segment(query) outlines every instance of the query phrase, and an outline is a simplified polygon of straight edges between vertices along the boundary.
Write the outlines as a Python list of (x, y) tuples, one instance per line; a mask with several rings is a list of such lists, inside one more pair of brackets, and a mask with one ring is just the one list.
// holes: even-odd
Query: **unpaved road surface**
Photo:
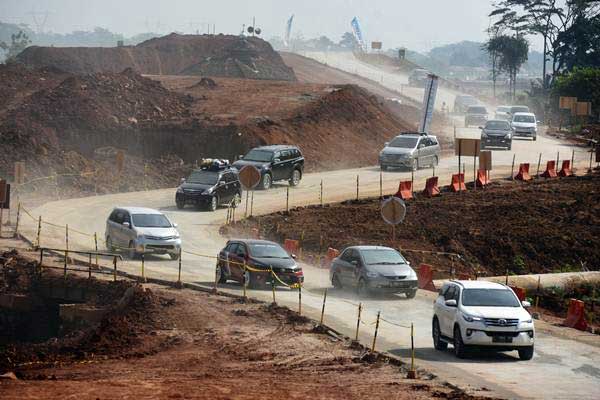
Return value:
[[(360, 336), (364, 344), (372, 341), (373, 321), (378, 310), (390, 322), (399, 324), (382, 323), (377, 346), (405, 357), (410, 340), (408, 327), (411, 322), (415, 324), (418, 365), (429, 369), (440, 376), (480, 394), (516, 398), (568, 398), (593, 399), (600, 391), (600, 371), (597, 366), (600, 355), (600, 348), (571, 339), (560, 338), (544, 333), (543, 324), (538, 324), (539, 331), (535, 358), (530, 362), (520, 362), (513, 354), (483, 355), (467, 360), (458, 360), (448, 353), (434, 351), (430, 340), (430, 328), (432, 312), (432, 295), (420, 292), (415, 300), (393, 297), (365, 301), (364, 323)], [(177, 210), (174, 203), (175, 189), (112, 195), (52, 202), (32, 211), (33, 218), (23, 216), (22, 227), (28, 238), (35, 238), (37, 216), (59, 225), (69, 224), (70, 229), (91, 233), (96, 232), (103, 238), (106, 218), (114, 206), (144, 206), (160, 209), (179, 225), (185, 250), (202, 256), (184, 253), (182, 265), (182, 280), (212, 286), (214, 278), (214, 257), (227, 240), (218, 234), (218, 227), (225, 221), (227, 211), (222, 209), (214, 213), (198, 212), (191, 209)], [(378, 167), (305, 174), (300, 187), (290, 190), (289, 207), (319, 204), (319, 187), (323, 181), (325, 203), (355, 198), (357, 174), (360, 182), (359, 197), (379, 196), (380, 174)], [(533, 170), (542, 152), (542, 166), (549, 159), (556, 158), (557, 151), (569, 158), (573, 147), (541, 135), (536, 142), (517, 140), (513, 143), (513, 152), (495, 151), (492, 179), (509, 176), (514, 153), (516, 163), (531, 162)], [(356, 327), (356, 300), (353, 293), (330, 293), (326, 309), (326, 323), (352, 337)], [(323, 289), (331, 286), (326, 271), (305, 266), (306, 286), (303, 292), (303, 308), (307, 314), (318, 319), (321, 307)], [(269, 191), (254, 193), (254, 214), (263, 214), (286, 209), (286, 183)], [(147, 276), (176, 279), (178, 263), (163, 257), (156, 257), (146, 261)], [(42, 245), (64, 248), (64, 228), (42, 224)], [(410, 179), (410, 173), (395, 171), (383, 173), (383, 193), (388, 194), (396, 192), (400, 180)], [(441, 159), (436, 172), (442, 185), (450, 184), (450, 175), (457, 169), (455, 156)], [(93, 248), (93, 237), (71, 232), (69, 242), (71, 248)], [(293, 308), (297, 306), (297, 293), (282, 289), (276, 291), (277, 301)], [(415, 175), (415, 190), (422, 190), (425, 179), (433, 174), (431, 170), (420, 170)], [(118, 267), (139, 274), (141, 264), (137, 261), (127, 261)], [(576, 147), (576, 162), (582, 172), (589, 156)], [(476, 137), (480, 132), (475, 129), (459, 129), (458, 136)], [(252, 291), (251, 295), (264, 300), (271, 300), (271, 291)], [(223, 289), (238, 293), (242, 292), (237, 285), (225, 285)], [(472, 161), (467, 160), (466, 171), (473, 171)], [(243, 205), (237, 212), (238, 219), (244, 211)], [(384, 85), (392, 84), (384, 76)], [(582, 334), (573, 330), (573, 336)]]

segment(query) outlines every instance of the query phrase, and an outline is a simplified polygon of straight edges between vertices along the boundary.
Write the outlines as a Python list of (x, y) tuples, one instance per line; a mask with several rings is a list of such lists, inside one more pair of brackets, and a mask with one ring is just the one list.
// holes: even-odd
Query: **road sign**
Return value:
[(480, 151), (479, 158), (479, 168), (483, 170), (489, 171), (492, 170), (492, 152), (488, 150), (484, 150), (486, 151)]
[(592, 103), (590, 102), (577, 102), (576, 105), (576, 115), (579, 116), (590, 116), (592, 113)]
[(239, 175), (239, 179), (242, 186), (244, 190), (248, 191), (254, 189), (259, 183), (261, 179), (261, 174), (259, 170), (255, 167), (251, 165), (247, 165), (240, 169)]
[(404, 220), (406, 213), (406, 207), (405, 203), (402, 199), (395, 197), (390, 197), (382, 202), (381, 211), (381, 215), (383, 219), (387, 224), (394, 225), (400, 224)]
[(431, 121), (433, 117), (434, 109), (438, 86), (438, 77), (432, 74), (428, 74), (428, 79), (429, 79), (424, 92), (423, 107), (423, 115), (420, 124), (419, 128), (419, 132), (428, 132)]
[(377, 42), (375, 41), (371, 43), (371, 48), (374, 50), (381, 50), (382, 48), (382, 42)]
[(480, 139), (456, 138), (455, 141), (455, 155), (460, 156), (471, 156), (475, 157), (480, 155)]
[(566, 109), (570, 110), (573, 108), (573, 104), (576, 104), (578, 101), (577, 97), (567, 97), (561, 96), (559, 99), (559, 108), (562, 109)]

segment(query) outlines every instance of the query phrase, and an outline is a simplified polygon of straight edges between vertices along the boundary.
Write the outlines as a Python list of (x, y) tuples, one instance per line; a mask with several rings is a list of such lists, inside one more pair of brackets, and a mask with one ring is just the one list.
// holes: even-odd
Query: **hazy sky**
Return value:
[(129, 36), (142, 32), (152, 31), (160, 33), (179, 31), (188, 33), (206, 30), (207, 24), (216, 24), (217, 33), (239, 33), (243, 24), (250, 24), (253, 16), (257, 16), (257, 26), (263, 28), (263, 37), (282, 36), (286, 20), (291, 14), (295, 14), (294, 35), (301, 31), (306, 38), (324, 34), (337, 41), (342, 34), (350, 29), (350, 20), (355, 16), (359, 17), (367, 41), (382, 40), (385, 48), (402, 46), (421, 51), (443, 44), (465, 40), (481, 41), (485, 39), (484, 31), (490, 22), (487, 16), (491, 8), (491, 0), (262, 0), (249, 1), (235, 0), (65, 0), (0, 0), (0, 20), (15, 23), (27, 23), (33, 28), (43, 25), (43, 30), (63, 33), (75, 30), (88, 30), (98, 26)]

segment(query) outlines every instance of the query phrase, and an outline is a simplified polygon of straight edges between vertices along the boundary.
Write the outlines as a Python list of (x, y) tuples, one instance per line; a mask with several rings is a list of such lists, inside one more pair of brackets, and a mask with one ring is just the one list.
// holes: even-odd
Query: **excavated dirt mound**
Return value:
[(126, 68), (131, 68), (142, 74), (169, 75), (194, 75), (292, 81), (296, 80), (293, 70), (285, 65), (278, 53), (274, 51), (270, 44), (259, 38), (228, 35), (180, 35), (174, 33), (164, 37), (152, 39), (134, 46), (103, 48), (90, 48), (72, 47), (64, 48), (32, 46), (23, 51), (17, 58), (19, 62), (35, 67), (52, 66), (71, 73), (84, 74), (103, 72), (119, 72)]
[[(600, 270), (600, 247), (597, 242), (600, 235), (600, 175), (586, 176), (524, 184), (498, 183), (486, 189), (458, 194), (445, 193), (438, 198), (419, 198), (408, 202), (406, 219), (397, 231), (397, 244), (402, 249), (422, 250), (457, 253), (463, 255), (468, 262), (464, 265), (455, 265), (459, 270), (471, 272), (478, 268), (489, 275), (502, 275), (507, 271), (518, 274), (580, 270), (582, 265), (591, 270)], [(391, 230), (381, 219), (379, 200), (346, 203), (323, 207), (311, 207), (292, 210), (289, 215), (278, 213), (243, 222), (224, 230), (243, 231), (259, 227), (263, 236), (279, 241), (304, 237), (303, 248), (314, 253), (331, 246), (338, 249), (357, 244), (390, 244)], [(417, 265), (421, 262), (429, 262), (439, 270), (449, 271), (452, 265), (448, 258), (429, 256), (411, 252), (405, 252), (408, 259)]]

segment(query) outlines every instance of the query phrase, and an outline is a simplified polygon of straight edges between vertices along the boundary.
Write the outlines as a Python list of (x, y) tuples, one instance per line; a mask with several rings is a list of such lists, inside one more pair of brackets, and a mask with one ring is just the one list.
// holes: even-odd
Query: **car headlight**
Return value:
[(141, 240), (142, 239), (146, 239), (146, 236), (142, 234), (140, 235), (138, 235), (137, 238)]
[(507, 139), (511, 139), (512, 135), (511, 133), (507, 134), (506, 137)]
[(214, 189), (213, 187), (207, 189), (202, 193), (205, 194), (212, 194), (212, 193)]
[(366, 272), (366, 276), (370, 278), (376, 278), (380, 275), (376, 272)]
[(413, 269), (412, 272), (411, 270), (408, 276), (409, 279), (416, 279), (417, 277), (416, 273)]
[(533, 319), (531, 318), (526, 320), (521, 320), (520, 323), (523, 324), (529, 324), (533, 323)]
[(466, 314), (462, 314), (463, 319), (468, 322), (478, 322), (482, 321), (482, 318), (480, 317), (471, 316)]
[(184, 193), (183, 189), (180, 187), (177, 188), (177, 193)]
[(481, 137), (483, 138), (487, 138), (488, 136), (486, 132), (484, 131), (482, 131)]

